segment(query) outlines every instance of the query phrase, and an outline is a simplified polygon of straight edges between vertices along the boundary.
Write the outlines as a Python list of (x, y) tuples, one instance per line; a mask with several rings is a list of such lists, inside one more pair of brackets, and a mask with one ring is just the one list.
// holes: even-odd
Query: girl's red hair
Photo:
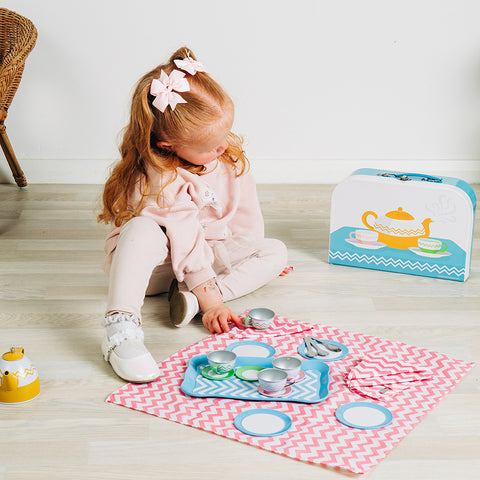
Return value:
[[(118, 227), (139, 214), (151, 189), (147, 172), (147, 165), (169, 176), (166, 185), (176, 178), (176, 169), (180, 167), (197, 174), (202, 174), (206, 167), (189, 164), (178, 157), (175, 153), (160, 148), (157, 142), (166, 141), (175, 145), (185, 145), (198, 140), (209, 133), (209, 129), (218, 122), (229, 108), (233, 108), (233, 103), (222, 87), (205, 72), (197, 72), (194, 76), (186, 74), (191, 90), (180, 94), (187, 103), (178, 104), (174, 111), (169, 107), (162, 113), (152, 105), (153, 98), (150, 92), (150, 86), (153, 79), (159, 77), (162, 69), (168, 76), (175, 67), (174, 60), (189, 57), (196, 60), (190, 49), (182, 47), (173, 54), (167, 64), (160, 65), (143, 76), (137, 84), (133, 95), (129, 123), (124, 130), (120, 149), (121, 159), (114, 166), (105, 184), (103, 192), (103, 209), (97, 218), (99, 222), (112, 223)], [(218, 160), (229, 163), (239, 177), (248, 169), (248, 161), (242, 147), (243, 139), (230, 132), (228, 139), (228, 147)], [(142, 198), (138, 204), (133, 206), (128, 202), (138, 181), (142, 183)]]

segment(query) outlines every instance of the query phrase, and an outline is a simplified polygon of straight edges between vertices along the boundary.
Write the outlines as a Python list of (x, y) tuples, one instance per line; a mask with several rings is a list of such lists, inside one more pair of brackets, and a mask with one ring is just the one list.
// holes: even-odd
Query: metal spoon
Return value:
[(309, 357), (314, 357), (317, 355), (317, 351), (314, 348), (311, 342), (311, 337), (309, 336), (305, 336), (304, 340), (305, 346), (305, 354)]
[(317, 342), (318, 342), (324, 346), (324, 347), (333, 352), (341, 352), (341, 348), (336, 345), (329, 343), (321, 339), (314, 337), (311, 339)]
[(312, 336), (307, 335), (304, 339), (305, 345), (305, 354), (309, 357), (321, 356), (325, 356), (329, 353), (319, 347), (319, 345), (315, 343)]

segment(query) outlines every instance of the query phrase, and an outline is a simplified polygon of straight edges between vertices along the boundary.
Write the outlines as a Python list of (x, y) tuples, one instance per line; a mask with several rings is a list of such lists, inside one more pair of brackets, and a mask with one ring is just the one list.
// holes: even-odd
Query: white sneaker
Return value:
[(120, 312), (109, 315), (103, 320), (103, 324), (106, 328), (104, 338), (102, 342), (102, 352), (106, 361), (110, 363), (113, 369), (119, 377), (129, 382), (140, 383), (146, 383), (154, 380), (159, 377), (160, 373), (158, 366), (152, 356), (143, 343), (144, 338), (144, 334), (140, 325), (140, 321), (135, 315)]
[(188, 324), (200, 311), (198, 301), (195, 295), (189, 291), (180, 291), (178, 287), (178, 282), (175, 278), (171, 283), (168, 295), (168, 299), (170, 303), (170, 319), (173, 325), (177, 327), (182, 327)]

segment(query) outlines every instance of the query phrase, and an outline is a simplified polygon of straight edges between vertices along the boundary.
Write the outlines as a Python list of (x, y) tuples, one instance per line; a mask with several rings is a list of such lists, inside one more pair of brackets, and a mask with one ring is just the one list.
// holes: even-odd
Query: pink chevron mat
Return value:
[[(214, 349), (221, 349), (245, 337), (245, 332), (239, 332), (239, 337), (230, 334), (212, 335), (197, 343), (178, 352), (159, 364), (162, 374), (161, 379), (149, 384), (128, 384), (111, 394), (106, 401), (207, 431), (273, 452), (306, 462), (350, 470), (355, 473), (365, 473), (381, 461), (460, 380), (474, 365), (433, 351), (370, 336), (338, 330), (332, 327), (299, 323), (280, 317), (276, 317), (276, 337), (263, 333), (260, 340), (275, 347), (275, 355), (295, 355), (306, 333), (343, 344), (349, 349), (347, 357), (328, 362), (330, 369), (329, 395), (324, 401), (314, 404), (273, 401), (246, 401), (224, 398), (203, 398), (191, 397), (183, 393), (180, 388), (187, 366), (188, 359), (199, 354), (205, 354)], [(410, 382), (406, 388), (400, 388), (386, 398), (374, 399), (361, 395), (348, 387), (349, 372), (363, 359), (383, 357), (408, 363), (429, 374)], [(236, 429), (233, 422), (236, 416), (247, 410), (258, 408), (270, 408), (284, 413), (292, 419), (292, 427), (287, 431), (277, 436), (267, 437), (251, 436)], [(388, 408), (393, 415), (393, 421), (385, 427), (371, 430), (352, 428), (339, 422), (335, 415), (336, 410), (348, 402), (369, 401)], [(252, 331), (252, 335), (257, 336), (259, 332)]]

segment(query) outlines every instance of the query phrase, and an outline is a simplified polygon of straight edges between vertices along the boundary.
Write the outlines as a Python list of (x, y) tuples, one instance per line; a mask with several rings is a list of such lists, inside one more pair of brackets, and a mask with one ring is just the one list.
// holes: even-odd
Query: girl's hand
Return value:
[(212, 333), (225, 333), (230, 331), (230, 327), (229, 323), (232, 323), (236, 326), (242, 329), (244, 328), (242, 322), (237, 315), (234, 314), (226, 305), (222, 303), (207, 310), (203, 315), (202, 321), (205, 327)]

